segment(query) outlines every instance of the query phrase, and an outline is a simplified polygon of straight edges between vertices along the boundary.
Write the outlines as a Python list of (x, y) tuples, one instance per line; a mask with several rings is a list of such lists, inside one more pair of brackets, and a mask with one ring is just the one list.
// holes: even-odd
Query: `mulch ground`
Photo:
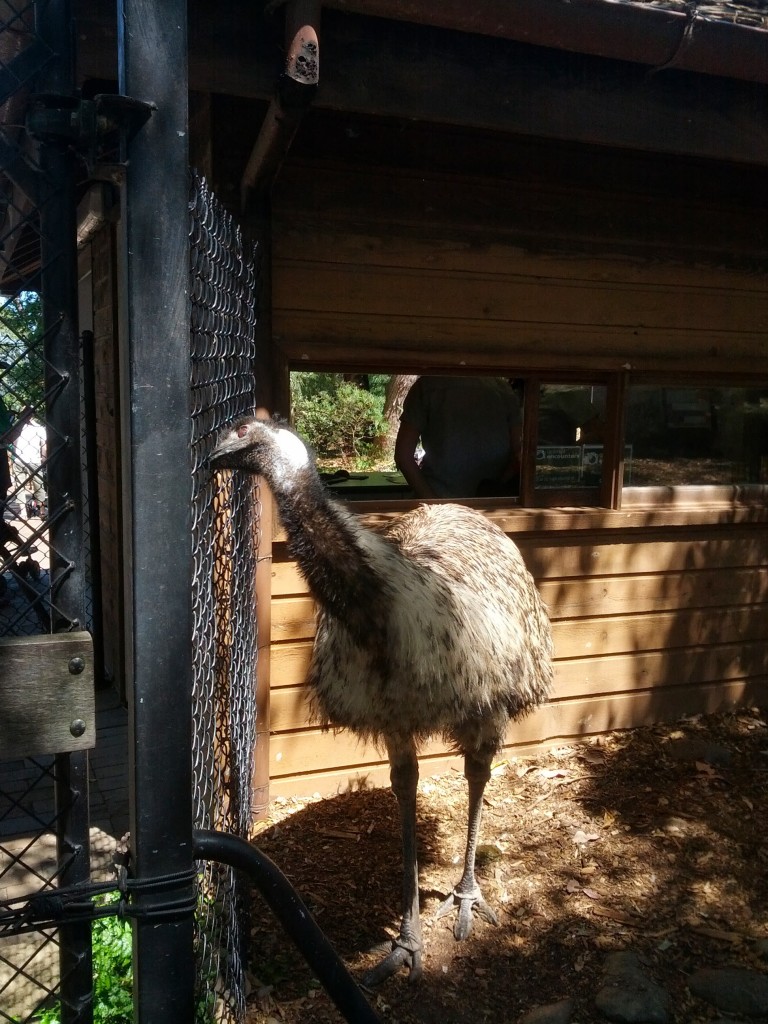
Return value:
[[(768, 972), (768, 731), (765, 712), (749, 709), (731, 714), (694, 718), (674, 725), (610, 734), (597, 743), (560, 747), (534, 758), (499, 763), (487, 788), (478, 875), (486, 899), (500, 914), (497, 928), (478, 919), (467, 942), (454, 941), (451, 918), (434, 921), (436, 908), (458, 880), (465, 842), (467, 786), (458, 771), (422, 779), (419, 792), (420, 887), (425, 936), (424, 977), (414, 985), (402, 971), (370, 996), (383, 1021), (400, 1024), (512, 1024), (533, 1007), (570, 997), (576, 1001), (573, 1019), (581, 1024), (604, 1022), (593, 1006), (606, 956), (612, 950), (632, 949), (642, 956), (649, 974), (671, 993), (674, 1024), (698, 1024), (718, 1018), (716, 1011), (688, 994), (686, 979), (698, 967), (738, 965)], [(372, 789), (321, 799), (276, 801), (254, 839), (288, 876), (355, 977), (379, 958), (368, 951), (397, 931), (400, 910), (401, 862), (397, 804), (389, 791)], [(343, 1019), (257, 895), (253, 904), (250, 1024), (329, 1024)]]

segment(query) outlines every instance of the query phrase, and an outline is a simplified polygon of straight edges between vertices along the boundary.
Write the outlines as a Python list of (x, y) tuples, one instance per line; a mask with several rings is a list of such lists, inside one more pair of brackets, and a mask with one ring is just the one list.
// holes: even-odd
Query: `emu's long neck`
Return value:
[(385, 598), (388, 583), (376, 563), (376, 547), (388, 542), (369, 535), (342, 507), (329, 498), (315, 470), (307, 466), (298, 478), (289, 482), (269, 480), (287, 534), (290, 552), (296, 559), (314, 597), (333, 615), (345, 623), (352, 632), (361, 636), (371, 629), (372, 616), (380, 619), (382, 612), (381, 603)]

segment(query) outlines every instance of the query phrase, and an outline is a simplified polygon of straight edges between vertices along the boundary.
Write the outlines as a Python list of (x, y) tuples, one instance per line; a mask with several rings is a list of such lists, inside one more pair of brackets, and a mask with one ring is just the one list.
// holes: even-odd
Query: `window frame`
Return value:
[[(707, 485), (645, 486), (624, 485), (625, 430), (629, 388), (633, 385), (666, 388), (723, 387), (768, 388), (768, 375), (746, 380), (743, 375), (662, 373), (635, 371), (629, 367), (613, 371), (602, 368), (569, 369), (510, 367), (506, 364), (491, 367), (470, 365), (417, 367), (338, 363), (290, 363), (285, 366), (285, 393), (290, 372), (378, 373), (391, 374), (409, 372), (460, 376), (481, 375), (522, 379), (526, 383), (522, 435), (520, 491), (517, 497), (455, 499), (482, 508), (507, 508), (519, 511), (545, 509), (591, 512), (628, 510), (632, 512), (701, 507), (768, 507), (768, 483)], [(560, 383), (605, 386), (606, 406), (603, 448), (603, 473), (600, 487), (538, 488), (534, 485), (538, 428), (539, 393), (541, 385)], [(414, 502), (413, 497), (381, 500), (391, 508)]]

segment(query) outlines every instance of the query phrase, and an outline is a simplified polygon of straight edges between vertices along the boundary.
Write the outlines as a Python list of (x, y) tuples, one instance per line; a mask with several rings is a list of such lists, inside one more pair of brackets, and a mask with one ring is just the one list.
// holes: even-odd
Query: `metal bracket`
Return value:
[(43, 142), (71, 144), (84, 155), (89, 167), (96, 165), (98, 141), (112, 132), (123, 131), (129, 140), (143, 126), (157, 107), (152, 103), (117, 94), (98, 94), (91, 100), (83, 100), (75, 97), (52, 94), (38, 94), (32, 97), (26, 119), (26, 127), (29, 134)]

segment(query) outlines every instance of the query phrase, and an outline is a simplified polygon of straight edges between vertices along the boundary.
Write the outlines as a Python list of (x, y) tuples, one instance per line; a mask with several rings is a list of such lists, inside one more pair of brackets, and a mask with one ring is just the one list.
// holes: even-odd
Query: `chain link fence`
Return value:
[[(75, 195), (51, 176), (45, 147), (63, 151), (54, 141), (42, 141), (25, 128), (37, 93), (44, 91), (46, 70), (58, 57), (39, 4), (0, 2), (0, 487), (0, 643), (73, 629), (97, 629), (98, 553), (96, 538), (97, 508), (87, 509), (99, 492), (88, 469), (94, 431), (93, 414), (86, 403), (92, 371), (90, 341), (63, 330), (76, 320), (76, 308), (53, 314), (45, 276), (62, 259), (76, 263), (74, 236), (65, 250), (61, 234), (46, 234), (58, 210), (74, 211)], [(195, 826), (247, 837), (250, 824), (256, 713), (254, 686), (257, 656), (255, 576), (261, 521), (258, 486), (221, 473), (213, 477), (206, 463), (219, 429), (238, 416), (253, 412), (258, 251), (249, 249), (239, 229), (200, 177), (192, 176), (190, 192), (190, 381), (191, 391), (193, 623), (193, 799)], [(13, 902), (72, 883), (72, 859), (89, 860), (88, 821), (80, 838), (72, 835), (72, 805), (86, 801), (88, 789), (72, 782), (88, 778), (87, 754), (32, 756), (7, 761), (0, 750), (0, 902), (6, 907), (0, 927), (0, 1021), (33, 1021), (43, 1008), (54, 1008), (65, 1023), (91, 1020), (90, 985), (73, 991), (66, 964), (82, 969), (82, 957), (66, 949), (67, 928), (14, 928)], [(242, 880), (232, 868), (209, 862), (200, 863), (196, 922), (198, 970), (197, 1012), (199, 1021), (241, 1021), (245, 1016), (247, 931)], [(56, 461), (65, 458), (79, 478), (70, 489)], [(76, 576), (80, 602), (75, 612), (66, 588)], [(58, 539), (75, 535), (80, 545), (77, 555)], [(67, 419), (57, 404), (62, 394), (75, 414)], [(60, 32), (62, 49), (69, 45), (71, 33)]]
[[(61, 247), (60, 210), (74, 206), (70, 179), (59, 175), (48, 160), (50, 148), (27, 129), (27, 118), (37, 95), (48, 90), (63, 52), (50, 42), (57, 34), (56, 18), (34, 2), (4, 2), (0, 4), (0, 488), (0, 643), (23, 643), (54, 632), (82, 628), (86, 617), (69, 584), (83, 575), (81, 484), (49, 488), (49, 476), (67, 477), (73, 462), (69, 438), (83, 434), (76, 336), (69, 326), (76, 323), (76, 310), (54, 300), (56, 311), (44, 301), (54, 277), (62, 281), (62, 266), (75, 267), (75, 243)], [(29, 755), (0, 763), (0, 899), (7, 901), (52, 890), (87, 870), (87, 820), (77, 836), (71, 831), (73, 806), (85, 800), (86, 754), (33, 756), (40, 752), (30, 749)], [(80, 1010), (90, 1011), (89, 991), (83, 1001), (70, 999), (69, 982), (80, 966), (61, 929), (47, 928), (2, 937), (0, 944), (0, 1021), (27, 1020), (39, 1007), (59, 1005), (72, 1021)], [(18, 646), (21, 657), (33, 647)]]
[[(200, 177), (193, 178), (190, 201), (192, 326), (191, 333), (193, 492), (193, 773), (195, 826), (247, 837), (250, 823), (256, 711), (254, 687), (257, 653), (255, 575), (261, 517), (258, 489), (244, 480), (238, 487), (230, 474), (211, 474), (207, 462), (219, 430), (235, 418), (253, 411), (256, 310), (255, 306), (257, 251), (249, 252), (233, 219), (226, 213)], [(198, 909), (199, 977), (212, 993), (218, 1019), (242, 1020), (245, 1008), (245, 960), (247, 939), (242, 885), (232, 868), (206, 862), (201, 875)]]

